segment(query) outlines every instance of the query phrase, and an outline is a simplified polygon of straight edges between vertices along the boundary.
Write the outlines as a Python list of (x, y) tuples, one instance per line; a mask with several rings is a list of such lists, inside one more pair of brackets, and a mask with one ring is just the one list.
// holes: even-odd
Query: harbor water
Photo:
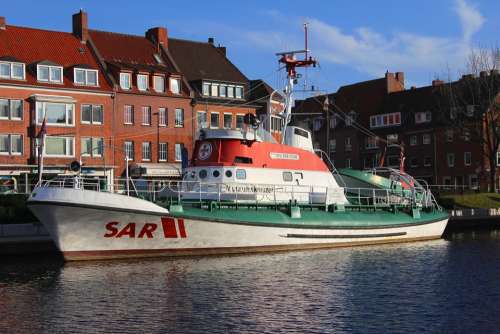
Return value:
[(500, 230), (452, 233), (446, 239), (428, 242), (310, 251), (235, 256), (97, 262), (65, 263), (58, 256), (2, 257), (0, 264), (0, 333), (424, 333), (499, 333), (500, 326)]

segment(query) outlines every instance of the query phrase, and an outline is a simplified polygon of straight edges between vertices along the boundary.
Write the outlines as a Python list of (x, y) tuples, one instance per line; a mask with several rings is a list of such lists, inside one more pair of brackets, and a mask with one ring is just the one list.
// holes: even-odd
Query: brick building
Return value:
[(113, 177), (112, 153), (104, 148), (103, 142), (111, 136), (113, 107), (112, 96), (112, 88), (95, 57), (93, 52), (78, 33), (58, 32), (7, 25), (3, 16), (0, 20), (0, 176), (15, 176), (19, 183), (31, 182), (37, 172), (37, 157), (38, 143), (36, 137), (45, 116), (47, 121), (47, 137), (45, 147), (45, 172), (52, 175), (66, 172), (71, 161), (80, 160), (85, 166), (82, 172), (91, 175)]
[[(484, 152), (486, 143), (483, 138), (489, 133), (484, 124), (486, 116), (492, 111), (496, 114), (500, 97), (498, 87), (500, 77), (496, 71), (482, 72), (480, 77), (465, 76), (456, 82), (445, 83), (436, 79), (430, 86), (405, 89), (403, 73), (386, 73), (384, 78), (363, 82), (341, 87), (336, 93), (313, 97), (297, 102), (294, 112), (300, 115), (295, 117), (295, 121), (310, 127), (312, 131), (316, 147), (329, 152), (336, 166), (340, 168), (351, 167), (361, 169), (379, 166), (382, 155), (385, 166), (398, 168), (400, 164), (401, 145), (404, 147), (405, 170), (417, 178), (426, 180), (429, 184), (452, 185), (464, 185), (475, 188), (481, 185), (487, 188), (490, 166), (497, 169), (499, 159), (495, 156), (491, 163)], [(487, 82), (489, 92), (473, 93), (472, 87), (484, 87)], [(330, 110), (329, 114), (323, 110)]]

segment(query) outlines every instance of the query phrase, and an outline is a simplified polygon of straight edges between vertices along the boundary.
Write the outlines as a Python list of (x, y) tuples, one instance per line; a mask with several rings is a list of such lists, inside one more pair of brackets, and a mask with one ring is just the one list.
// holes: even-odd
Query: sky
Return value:
[(140, 1), (84, 0), (22, 0), (10, 1), (2, 0), (1, 16), (5, 16), (8, 24), (63, 31), (71, 31), (71, 15), (81, 9), (89, 12), (89, 28), (141, 35), (150, 27), (165, 26), (170, 37), (204, 41), (209, 37), (215, 38), (215, 43), (227, 47), (228, 57), (250, 79), (263, 79), (276, 88), (282, 88), (284, 75), (278, 71), (276, 52), (303, 49), (304, 43), (303, 23), (309, 23), (309, 48), (312, 54), (319, 62), (320, 66), (302, 71), (301, 87), (309, 89), (313, 85), (318, 92), (333, 92), (343, 85), (383, 77), (386, 71), (405, 73), (406, 87), (429, 85), (434, 78), (456, 78), (465, 71), (467, 56), (473, 48), (500, 46), (500, 0), (402, 0), (368, 1), (327, 0), (287, 1), (282, 0), (228, 1), (192, 1), (144, 0)]

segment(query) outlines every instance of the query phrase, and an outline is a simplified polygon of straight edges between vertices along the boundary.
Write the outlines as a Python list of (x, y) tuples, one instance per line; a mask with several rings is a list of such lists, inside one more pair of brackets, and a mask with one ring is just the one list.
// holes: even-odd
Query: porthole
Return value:
[(237, 169), (236, 172), (236, 178), (239, 179), (246, 179), (246, 171), (242, 169)]
[(218, 170), (214, 170), (213, 173), (213, 177), (217, 178), (218, 177), (220, 176), (220, 172)]
[(207, 171), (204, 169), (200, 171), (199, 174), (200, 179), (203, 179), (207, 177)]
[(230, 178), (231, 176), (232, 178), (232, 171), (231, 170), (227, 170), (225, 173), (226, 177)]

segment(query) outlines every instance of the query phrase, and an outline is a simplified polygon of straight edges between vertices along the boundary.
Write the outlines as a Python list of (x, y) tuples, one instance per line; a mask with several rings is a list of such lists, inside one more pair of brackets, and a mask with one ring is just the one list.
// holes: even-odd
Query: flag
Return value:
[(41, 185), (43, 172), (43, 154), (45, 142), (46, 132), (47, 134), (46, 123), (46, 117), (44, 117), (41, 128), (37, 136), (38, 140), (39, 140), (38, 149), (38, 184)]
[(384, 150), (381, 156), (380, 155), (379, 163), (379, 167), (383, 167), (385, 162), (385, 158), (387, 149), (387, 145), (386, 147), (385, 145)]
[(403, 173), (404, 173), (404, 164), (405, 160), (404, 149), (404, 144), (405, 143), (401, 142), (400, 147), (400, 172)]

